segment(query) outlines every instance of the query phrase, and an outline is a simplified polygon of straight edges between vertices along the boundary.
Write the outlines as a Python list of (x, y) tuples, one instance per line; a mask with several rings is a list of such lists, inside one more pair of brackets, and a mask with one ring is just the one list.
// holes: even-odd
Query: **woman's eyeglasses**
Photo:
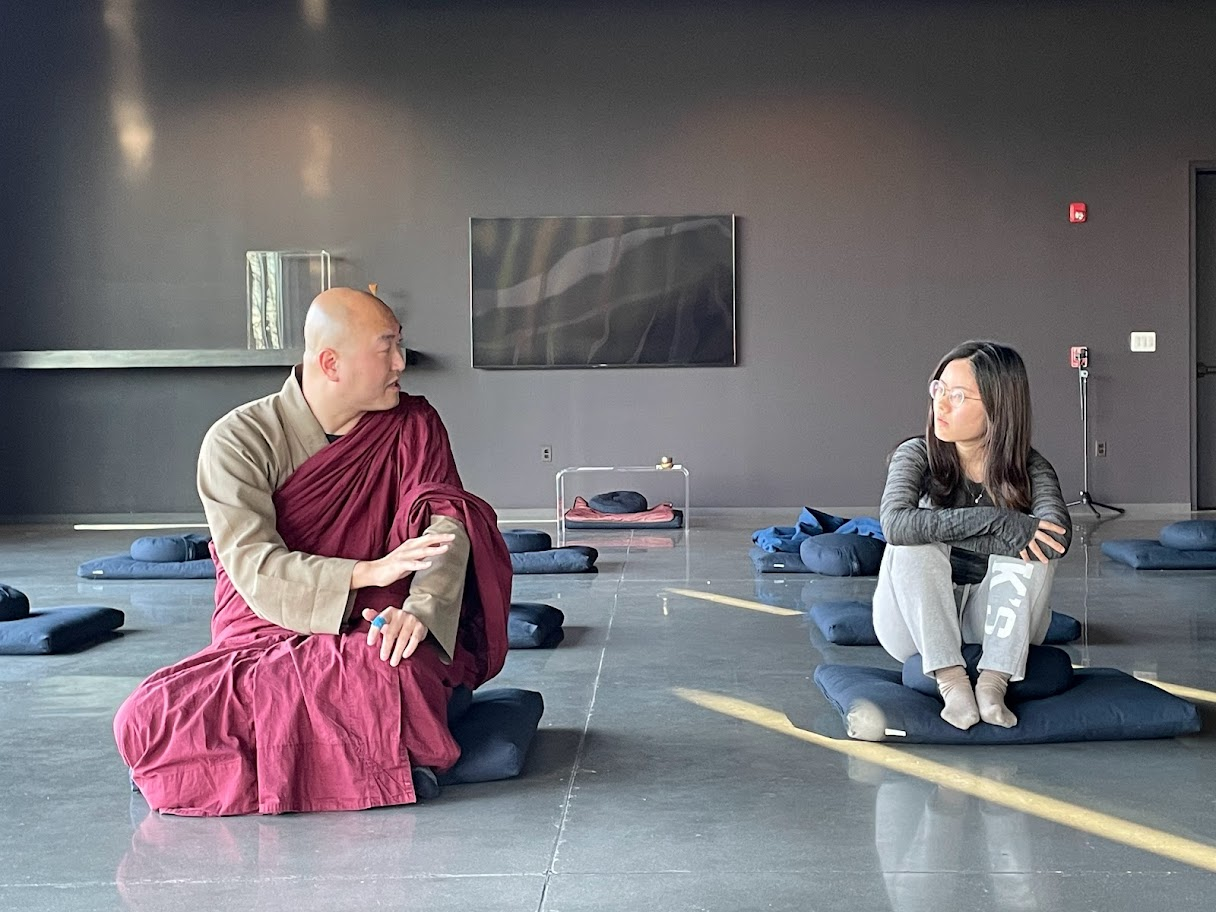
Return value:
[(963, 388), (949, 388), (939, 379), (934, 379), (929, 384), (929, 393), (932, 400), (936, 401), (945, 396), (953, 408), (960, 408), (966, 400), (970, 399), (980, 401), (980, 397), (967, 396)]

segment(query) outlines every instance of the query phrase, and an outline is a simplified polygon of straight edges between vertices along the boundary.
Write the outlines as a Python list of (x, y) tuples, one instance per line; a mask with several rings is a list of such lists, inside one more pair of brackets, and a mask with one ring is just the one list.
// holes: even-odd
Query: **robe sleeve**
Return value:
[(425, 624), (442, 649), (444, 664), (450, 664), (455, 648), (470, 551), (470, 541), (462, 523), (447, 516), (434, 516), (424, 533), (454, 534), (457, 538), (450, 543), (448, 551), (433, 560), (429, 568), (414, 573), (411, 579), (409, 594), (402, 607)]
[(198, 489), (219, 559), (233, 584), (255, 614), (272, 623), (301, 634), (337, 634), (354, 601), (350, 586), (355, 560), (320, 556), (288, 550), (278, 532), (273, 497), (277, 459), (270, 441), (253, 426), (245, 427), (237, 419), (215, 425), (205, 436), (200, 453), (197, 476)]

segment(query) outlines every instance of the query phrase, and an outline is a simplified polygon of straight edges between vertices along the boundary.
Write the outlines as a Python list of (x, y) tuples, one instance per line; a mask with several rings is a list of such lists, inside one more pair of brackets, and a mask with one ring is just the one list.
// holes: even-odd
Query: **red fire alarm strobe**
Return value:
[(1072, 223), (1081, 223), (1087, 221), (1087, 205), (1083, 202), (1073, 202), (1069, 204), (1069, 221)]

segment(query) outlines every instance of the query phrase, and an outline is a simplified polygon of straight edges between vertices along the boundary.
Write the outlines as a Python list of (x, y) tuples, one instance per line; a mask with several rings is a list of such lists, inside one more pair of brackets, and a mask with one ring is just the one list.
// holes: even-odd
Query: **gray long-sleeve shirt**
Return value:
[[(1068, 530), (1061, 538), (1067, 552), (1072, 536), (1072, 524), (1054, 469), (1044, 457), (1032, 448), (1027, 465), (1031, 485), (1029, 514), (997, 507), (973, 504), (962, 487), (956, 491), (952, 505), (940, 507), (933, 506), (927, 494), (929, 473), (928, 447), (924, 438), (913, 438), (900, 445), (892, 454), (880, 509), (880, 521), (887, 543), (895, 545), (910, 545), (940, 542), (950, 545), (954, 582), (959, 583), (977, 583), (986, 573), (988, 555), (995, 554), (1016, 556), (1030, 543), (1041, 519), (1053, 522)], [(1044, 546), (1043, 553), (1053, 559), (1064, 556)]]

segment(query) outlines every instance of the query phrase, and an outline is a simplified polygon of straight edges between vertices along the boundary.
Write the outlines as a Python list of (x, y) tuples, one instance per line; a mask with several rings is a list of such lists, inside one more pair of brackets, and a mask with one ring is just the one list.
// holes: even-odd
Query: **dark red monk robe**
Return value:
[(236, 590), (217, 557), (216, 607), (212, 622), (213, 643), (199, 653), (152, 675), (124, 702), (115, 719), (115, 738), (140, 790), (153, 808), (169, 813), (194, 816), (356, 809), (414, 802), (411, 766), (451, 767), (460, 756), (446, 723), (447, 702), (454, 686), (475, 688), (499, 672), (505, 659), (511, 580), (510, 561), (491, 506), (461, 488), (443, 429), (432, 410), (412, 408), (409, 396), (396, 409), (366, 414), (354, 430), (308, 459), (275, 493), (278, 531), (290, 550), (356, 560), (375, 560), (424, 530), (434, 515), (447, 515), (463, 523), (472, 547), (455, 653), (449, 666), (431, 639), (395, 669), (379, 658), (379, 644), (368, 647), (361, 608), (401, 605), (409, 589), (409, 578), (385, 589), (361, 589), (343, 633), (302, 635), (257, 617)]

